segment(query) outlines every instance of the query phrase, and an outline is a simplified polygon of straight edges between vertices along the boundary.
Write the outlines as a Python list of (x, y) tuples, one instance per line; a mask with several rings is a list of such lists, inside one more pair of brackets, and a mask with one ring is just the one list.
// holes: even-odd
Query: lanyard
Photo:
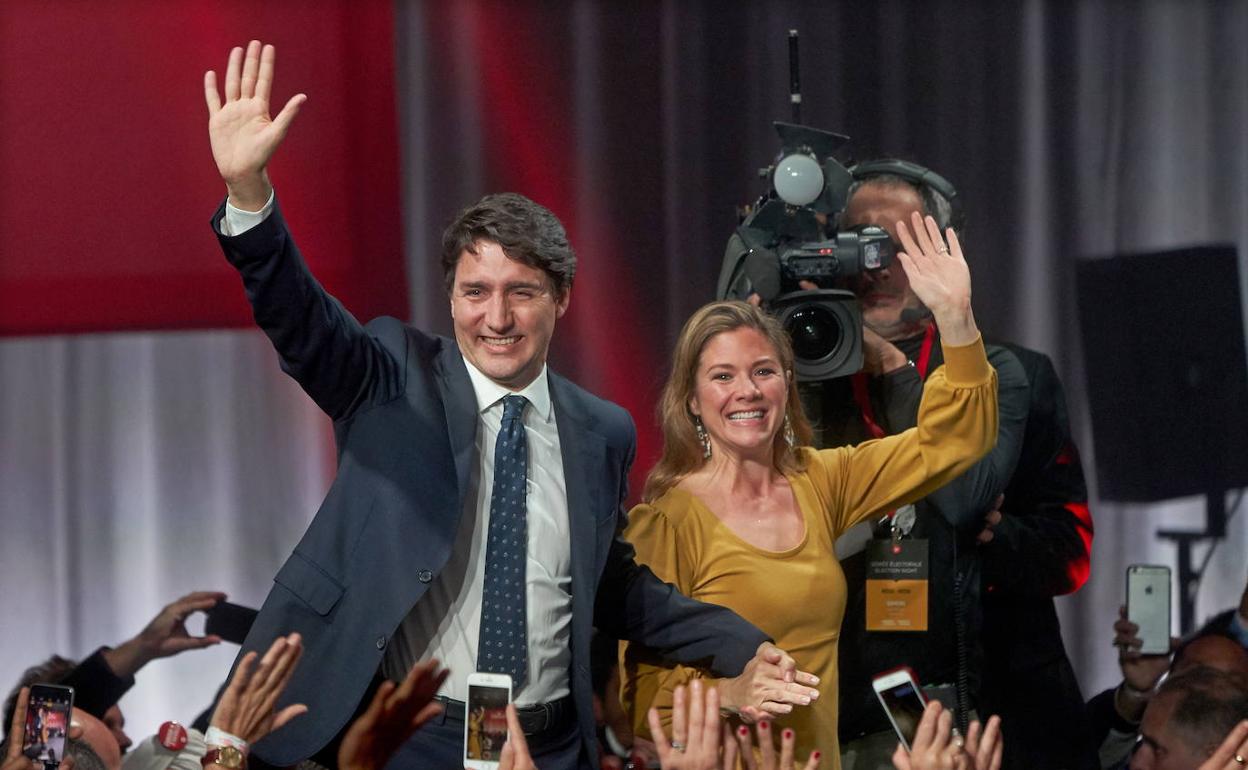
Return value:
[[(861, 371), (854, 374), (851, 379), (854, 399), (860, 410), (864, 425), (871, 438), (882, 438), (887, 434), (876, 420), (867, 385), (867, 374)], [(914, 365), (921, 380), (925, 380), (928, 372), (932, 350), (934, 346), (935, 324), (929, 324), (925, 331), (917, 362)]]

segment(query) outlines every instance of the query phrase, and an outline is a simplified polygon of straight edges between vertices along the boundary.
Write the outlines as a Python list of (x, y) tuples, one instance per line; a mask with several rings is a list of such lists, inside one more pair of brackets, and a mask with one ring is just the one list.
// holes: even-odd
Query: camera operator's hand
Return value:
[(931, 311), (945, 343), (956, 346), (970, 344), (978, 338), (979, 334), (971, 308), (971, 286), (969, 270), (956, 234), (952, 228), (947, 228), (948, 245), (942, 237), (936, 221), (930, 215), (925, 218), (914, 212), (909, 225), (904, 221), (897, 221), (897, 233), (904, 250), (896, 254), (909, 280), (911, 289), (921, 302)]
[(884, 375), (901, 369), (909, 364), (909, 360), (903, 352), (890, 342), (868, 327), (863, 325), (863, 350), (864, 358), (863, 371), (872, 376)]
[(303, 94), (293, 95), (275, 118), (270, 118), (269, 100), (275, 65), (275, 48), (271, 45), (261, 46), (260, 41), (252, 40), (245, 50), (236, 46), (230, 53), (225, 74), (224, 103), (218, 90), (216, 73), (208, 70), (204, 78), (205, 96), (210, 115), (209, 130), (212, 152), (220, 173), (227, 186), (230, 203), (238, 208), (249, 211), (260, 211), (273, 191), (266, 172), (267, 163), (282, 141), (292, 122), (307, 97)]
[(221, 637), (210, 635), (200, 637), (189, 635), (184, 622), (192, 613), (209, 609), (225, 598), (225, 594), (221, 592), (201, 591), (188, 594), (165, 606), (139, 634), (113, 649), (104, 651), (102, 655), (108, 665), (117, 676), (124, 679), (132, 676), (151, 660), (175, 655), (188, 650), (200, 649), (220, 643)]

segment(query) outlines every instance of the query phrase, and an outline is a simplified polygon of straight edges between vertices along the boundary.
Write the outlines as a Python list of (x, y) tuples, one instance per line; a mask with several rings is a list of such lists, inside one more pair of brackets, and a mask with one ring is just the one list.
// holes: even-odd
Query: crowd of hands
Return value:
[[(756, 721), (753, 732), (743, 724), (734, 729), (721, 716), (719, 691), (696, 680), (675, 690), (670, 740), (664, 731), (657, 709), (650, 709), (649, 720), (661, 767), (669, 770), (797, 770), (800, 759), (795, 756), (796, 735), (789, 729), (783, 730), (777, 751), (769, 719)], [(364, 712), (347, 728), (336, 757), (341, 770), (380, 770), (409, 737), (444, 710), (435, 696), (450, 672), (434, 659), (415, 665), (401, 683), (383, 681)], [(308, 711), (303, 703), (276, 707), (302, 655), (302, 641), (298, 633), (277, 638), (262, 657), (251, 651), (242, 657), (213, 714), (210, 725), (252, 744)], [(1002, 747), (999, 719), (991, 718), (984, 730), (974, 721), (964, 740), (952, 729), (951, 714), (934, 701), (927, 707), (909, 753), (900, 744), (892, 760), (899, 770), (1000, 770)], [(513, 703), (507, 706), (508, 739), (500, 755), (499, 770), (539, 770), (530, 753)], [(30, 688), (21, 689), (9, 734), (11, 738), (0, 770), (31, 770), (31, 761), (22, 754), (21, 744)], [(822, 757), (816, 750), (801, 763), (804, 770), (816, 770)], [(63, 759), (61, 770), (73, 770), (73, 757)], [(79, 738), (82, 728), (71, 727), (68, 737)]]
[[(741, 677), (734, 680), (731, 696), (755, 705), (723, 710), (723, 690), (696, 679), (674, 691), (669, 736), (655, 708), (648, 715), (657, 758), (663, 770), (799, 770), (815, 770), (823, 760), (818, 750), (803, 758), (795, 756), (796, 735), (789, 729), (781, 729), (777, 749), (771, 718), (790, 712), (812, 689), (798, 683), (819, 684), (798, 670), (793, 659), (771, 643), (763, 643)], [(409, 737), (444, 710), (436, 696), (450, 672), (433, 659), (414, 666), (402, 682), (383, 681), (365, 709), (342, 736), (337, 761), (343, 770), (380, 770)], [(303, 703), (276, 707), (304, 651), (301, 636), (293, 633), (274, 640), (263, 656), (248, 651), (240, 660), (213, 713), (210, 725), (251, 745), (309, 710)], [(933, 700), (924, 712), (908, 751), (900, 742), (891, 760), (897, 770), (1000, 770), (1004, 737), (1000, 720), (994, 715), (984, 725), (972, 720), (963, 736), (953, 726), (953, 714)], [(135, 637), (103, 653), (115, 675), (129, 678), (150, 661), (220, 643), (219, 636), (189, 634), (185, 622), (192, 613), (207, 610), (226, 597), (220, 592), (193, 592), (169, 604)], [(1114, 628), (1125, 683), (1138, 691), (1153, 690), (1167, 669), (1170, 655), (1140, 655), (1138, 630), (1121, 609)], [(499, 770), (536, 770), (513, 704), (507, 707), (508, 740), (500, 756)], [(31, 770), (31, 761), (23, 755), (21, 746), (30, 688), (20, 690), (0, 770)], [(1248, 721), (1240, 722), (1199, 770), (1220, 770), (1236, 760), (1236, 751), (1248, 738)], [(72, 756), (61, 762), (61, 770), (73, 770)], [(82, 729), (71, 725), (69, 738), (79, 738)], [(1248, 591), (1246, 587), (1240, 611), (1248, 610)], [(725, 720), (724, 711), (735, 712), (737, 719)]]
[[(736, 728), (721, 716), (721, 690), (696, 679), (675, 691), (669, 738), (654, 708), (648, 713), (660, 766), (668, 770), (790, 770), (818, 768), (821, 758), (818, 751), (805, 758), (795, 757), (796, 734), (790, 729), (781, 730), (777, 750), (771, 717), (790, 712), (806, 688), (795, 684), (803, 679), (793, 660), (773, 645), (764, 643), (735, 685), (743, 697), (761, 705), (741, 708)], [(383, 681), (368, 705), (345, 732), (338, 753), (338, 765), (345, 770), (379, 770), (413, 733), (441, 713), (444, 705), (434, 698), (449, 674), (435, 659), (415, 665), (402, 682)], [(262, 656), (250, 651), (241, 658), (211, 717), (210, 725), (251, 745), (308, 711), (305, 704), (277, 705), (299, 662), (304, 647), (298, 633), (277, 638)], [(982, 732), (974, 723), (963, 740), (952, 730), (950, 714), (934, 702), (924, 715), (910, 752), (899, 746), (893, 761), (900, 770), (934, 770), (938, 768), (998, 770), (1001, 760), (1001, 731), (995, 717)], [(214, 635), (192, 636), (185, 624), (191, 614), (207, 610), (226, 597), (218, 592), (193, 592), (167, 605), (137, 636), (103, 652), (106, 662), (118, 677), (131, 677), (150, 661), (217, 644), (222, 640)], [(513, 704), (507, 707), (508, 740), (501, 754), (499, 770), (536, 770)], [(32, 761), (23, 755), (21, 746), (29, 698), (29, 687), (19, 691), (1, 770), (30, 770)], [(793, 703), (765, 700), (764, 689), (778, 680), (793, 684)], [(63, 759), (61, 770), (73, 770), (73, 757)], [(81, 738), (81, 727), (71, 726), (69, 738)]]

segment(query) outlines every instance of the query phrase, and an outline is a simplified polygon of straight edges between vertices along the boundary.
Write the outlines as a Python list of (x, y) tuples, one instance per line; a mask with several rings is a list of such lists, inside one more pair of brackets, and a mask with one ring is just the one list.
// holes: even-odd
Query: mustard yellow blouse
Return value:
[[(944, 345), (945, 364), (927, 377), (916, 428), (886, 438), (828, 450), (800, 449), (805, 471), (787, 476), (805, 523), (805, 534), (798, 546), (782, 552), (760, 549), (736, 536), (693, 494), (675, 486), (654, 502), (633, 508), (625, 535), (637, 548), (637, 559), (689, 597), (731, 608), (764, 631), (795, 659), (799, 668), (819, 676), (820, 699), (808, 707), (795, 707), (792, 714), (773, 720), (773, 736), (786, 727), (795, 729), (799, 761), (816, 748), (823, 753), (825, 766), (839, 769), (837, 726), (837, 645), (846, 597), (845, 578), (832, 546), (840, 534), (860, 520), (922, 498), (959, 475), (990, 450), (997, 436), (996, 374), (985, 358), (982, 340), (963, 346)], [(668, 729), (673, 688), (702, 673), (684, 666), (668, 667), (642, 646), (625, 644), (622, 648), (623, 678), (620, 696), (639, 736), (649, 736), (645, 713), (651, 705), (658, 707)]]

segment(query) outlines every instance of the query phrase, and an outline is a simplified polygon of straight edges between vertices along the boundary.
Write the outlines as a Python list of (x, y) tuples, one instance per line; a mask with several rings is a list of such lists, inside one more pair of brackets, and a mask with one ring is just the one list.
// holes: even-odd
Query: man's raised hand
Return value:
[(204, 75), (205, 96), (210, 116), (209, 129), (212, 152), (220, 173), (227, 186), (231, 204), (243, 210), (259, 211), (267, 201), (272, 190), (266, 171), (267, 163), (284, 138), (294, 118), (307, 97), (302, 93), (292, 96), (276, 117), (271, 118), (269, 100), (275, 64), (275, 47), (252, 40), (245, 50), (236, 46), (230, 54), (225, 75), (224, 103), (219, 92), (215, 70)]

